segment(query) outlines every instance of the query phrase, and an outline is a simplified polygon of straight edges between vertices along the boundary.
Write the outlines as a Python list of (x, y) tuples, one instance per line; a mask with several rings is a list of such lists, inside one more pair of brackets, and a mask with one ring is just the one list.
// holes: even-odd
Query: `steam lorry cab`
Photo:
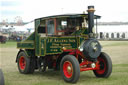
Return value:
[[(46, 17), (35, 19), (35, 31), (25, 40), (17, 43), (17, 48), (19, 48), (19, 51), (17, 55), (16, 60), (18, 67), (20, 73), (25, 74), (32, 73), (35, 71), (34, 70), (38, 69), (43, 72), (46, 71), (47, 68), (50, 69), (60, 70), (62, 77), (66, 82), (75, 83), (79, 80), (80, 72), (85, 71), (92, 70), (96, 76), (97, 77), (102, 77), (106, 78), (109, 77), (112, 71), (112, 63), (110, 58), (106, 53), (101, 51), (101, 46), (97, 39), (96, 38), (96, 33), (92, 30), (94, 30), (94, 20), (96, 21), (101, 17), (97, 15), (94, 15), (94, 6), (88, 6), (88, 14), (69, 14), (53, 16)], [(95, 23), (96, 25), (96, 29), (97, 27), (97, 23)]]

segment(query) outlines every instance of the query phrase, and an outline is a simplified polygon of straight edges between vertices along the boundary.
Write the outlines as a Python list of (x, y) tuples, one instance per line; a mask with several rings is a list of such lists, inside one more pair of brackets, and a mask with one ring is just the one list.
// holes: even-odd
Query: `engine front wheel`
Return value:
[(98, 58), (99, 65), (98, 63), (98, 65), (99, 69), (97, 70), (93, 70), (94, 73), (96, 77), (101, 77), (105, 78), (109, 77), (112, 71), (112, 62), (110, 58), (106, 53), (102, 52)]
[(76, 83), (78, 81), (80, 74), (80, 69), (78, 60), (74, 57), (76, 56), (71, 55), (67, 55), (63, 57), (60, 64), (60, 71), (64, 80), (67, 82), (72, 83)]

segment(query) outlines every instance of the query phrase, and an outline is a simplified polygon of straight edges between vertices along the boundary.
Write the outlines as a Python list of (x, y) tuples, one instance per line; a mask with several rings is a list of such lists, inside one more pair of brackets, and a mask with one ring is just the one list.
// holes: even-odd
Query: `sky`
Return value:
[(84, 10), (86, 13), (87, 7), (87, 6), (92, 5), (96, 6), (95, 7), (95, 14), (98, 15), (102, 16), (100, 20), (98, 21), (103, 22), (110, 22), (115, 21), (120, 22), (120, 21), (124, 22), (128, 22), (128, 4), (128, 0), (0, 0), (0, 23), (3, 20), (7, 20), (9, 22), (13, 22), (15, 17), (18, 16), (22, 17), (22, 19), (24, 22), (28, 22), (33, 20), (37, 18), (48, 16), (55, 15), (64, 14), (79, 13), (83, 13)]

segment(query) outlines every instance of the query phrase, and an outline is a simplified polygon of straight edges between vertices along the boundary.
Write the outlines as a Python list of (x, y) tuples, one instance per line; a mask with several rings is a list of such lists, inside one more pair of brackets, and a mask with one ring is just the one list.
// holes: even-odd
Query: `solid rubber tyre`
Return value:
[(112, 62), (110, 57), (108, 56), (110, 55), (105, 54), (107, 53), (101, 52), (100, 56), (98, 58), (99, 63), (100, 67), (99, 65), (100, 69), (98, 70), (93, 70), (94, 73), (96, 77), (108, 78), (111, 74), (112, 72)]
[(0, 85), (4, 85), (4, 76), (2, 70), (0, 68)]
[[(65, 55), (62, 59), (60, 65), (60, 71), (62, 76), (64, 80), (65, 81), (71, 83), (75, 83), (79, 80), (80, 72), (80, 68), (79, 63), (75, 56), (71, 55)], [(67, 69), (70, 68), (69, 70)]]
[(24, 51), (22, 51), (18, 54), (18, 58), (17, 62), (18, 68), (20, 73), (25, 74), (33, 73), (35, 69), (35, 62), (34, 58), (30, 57), (28, 57)]

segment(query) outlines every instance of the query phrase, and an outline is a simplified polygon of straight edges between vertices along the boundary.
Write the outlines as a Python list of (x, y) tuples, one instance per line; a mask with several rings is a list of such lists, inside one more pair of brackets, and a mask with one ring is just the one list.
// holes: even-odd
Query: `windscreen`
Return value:
[(61, 18), (57, 19), (57, 31), (58, 35), (69, 35), (73, 33), (75, 31), (80, 29), (81, 28), (82, 28), (84, 20), (85, 19), (81, 17), (75, 18), (77, 17), (73, 18)]

